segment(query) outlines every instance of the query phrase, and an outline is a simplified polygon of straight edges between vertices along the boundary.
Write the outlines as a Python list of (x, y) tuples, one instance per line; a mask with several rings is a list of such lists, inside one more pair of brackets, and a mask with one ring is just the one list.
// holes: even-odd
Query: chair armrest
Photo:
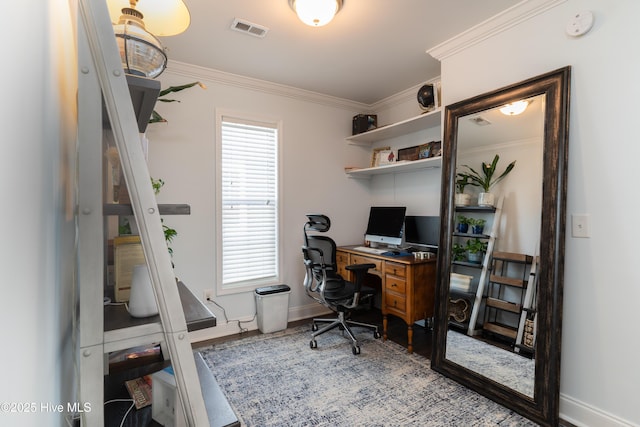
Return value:
[(365, 264), (357, 264), (349, 265), (345, 267), (347, 270), (356, 272), (361, 271), (365, 271), (365, 272), (370, 269), (375, 268), (376, 265), (372, 263), (367, 263)]

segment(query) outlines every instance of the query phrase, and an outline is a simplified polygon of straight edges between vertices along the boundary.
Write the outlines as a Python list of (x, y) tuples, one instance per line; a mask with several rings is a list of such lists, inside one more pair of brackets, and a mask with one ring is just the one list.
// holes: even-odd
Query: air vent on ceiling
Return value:
[(479, 126), (486, 126), (491, 124), (491, 122), (487, 120), (480, 116), (476, 116), (469, 119), (471, 121), (475, 124)]
[(231, 26), (231, 29), (237, 31), (253, 36), (261, 38), (265, 37), (269, 29), (263, 26), (256, 24), (250, 22), (242, 19), (235, 18)]

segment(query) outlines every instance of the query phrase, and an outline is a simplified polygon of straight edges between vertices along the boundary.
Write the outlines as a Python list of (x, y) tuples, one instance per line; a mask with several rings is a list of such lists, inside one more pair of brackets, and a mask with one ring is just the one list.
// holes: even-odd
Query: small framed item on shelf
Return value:
[(419, 146), (419, 159), (423, 159), (441, 156), (441, 141), (433, 141)]
[(375, 167), (379, 166), (379, 156), (378, 154), (383, 151), (389, 151), (390, 147), (386, 146), (388, 147), (382, 147), (373, 149), (371, 158), (370, 167)]
[(395, 155), (393, 151), (391, 150), (382, 150), (378, 152), (377, 158), (377, 162), (376, 166), (381, 166), (391, 164), (395, 162)]
[(430, 152), (430, 157), (438, 157), (442, 155), (442, 142), (440, 141), (433, 141), (432, 143), (431, 141)]
[(418, 160), (419, 156), (420, 146), (414, 146), (410, 147), (404, 148), (398, 150), (398, 154), (397, 159), (399, 161), (409, 161)]
[(425, 159), (431, 157), (431, 144), (433, 143), (429, 142), (431, 143), (422, 144), (419, 148), (418, 158), (421, 159)]
[(371, 114), (359, 114), (353, 117), (352, 126), (352, 134), (355, 135), (372, 130), (377, 128), (377, 115)]

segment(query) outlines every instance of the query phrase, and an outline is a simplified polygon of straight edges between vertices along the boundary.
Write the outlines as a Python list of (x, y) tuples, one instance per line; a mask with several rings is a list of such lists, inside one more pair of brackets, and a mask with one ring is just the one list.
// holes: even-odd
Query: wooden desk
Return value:
[(417, 260), (412, 256), (384, 256), (355, 250), (355, 246), (345, 246), (337, 248), (336, 254), (338, 273), (348, 280), (355, 279), (350, 272), (345, 269), (346, 265), (370, 263), (375, 264), (375, 268), (368, 272), (381, 278), (383, 326), (383, 338), (387, 340), (387, 315), (393, 315), (402, 319), (407, 324), (408, 344), (408, 352), (412, 353), (413, 324), (416, 320), (431, 318), (434, 314), (435, 291), (436, 281), (436, 257), (423, 260)]

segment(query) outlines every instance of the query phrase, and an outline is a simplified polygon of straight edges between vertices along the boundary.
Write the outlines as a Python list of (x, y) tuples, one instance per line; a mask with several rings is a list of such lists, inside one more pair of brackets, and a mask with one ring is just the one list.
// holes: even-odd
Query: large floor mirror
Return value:
[[(559, 421), (559, 396), (564, 242), (570, 77), (570, 66), (445, 107), (440, 252), (438, 263), (438, 287), (432, 368), (542, 425), (557, 425)], [(494, 179), (514, 161), (514, 168), (490, 191), (498, 196), (493, 203), (482, 200), (478, 207), (479, 187), (466, 186), (471, 198), (470, 206), (463, 206), (456, 196), (456, 183), (470, 167), (482, 175), (482, 164), (491, 163), (497, 154), (499, 159), (495, 169)], [(485, 256), (475, 265), (459, 257), (461, 241), (484, 240)], [(484, 220), (491, 231), (462, 233), (456, 228), (461, 216)], [(500, 277), (519, 274), (525, 286), (500, 285)], [(519, 113), (500, 111), (506, 106), (524, 100), (525, 111)], [(521, 263), (498, 259), (509, 256), (526, 260)]]

